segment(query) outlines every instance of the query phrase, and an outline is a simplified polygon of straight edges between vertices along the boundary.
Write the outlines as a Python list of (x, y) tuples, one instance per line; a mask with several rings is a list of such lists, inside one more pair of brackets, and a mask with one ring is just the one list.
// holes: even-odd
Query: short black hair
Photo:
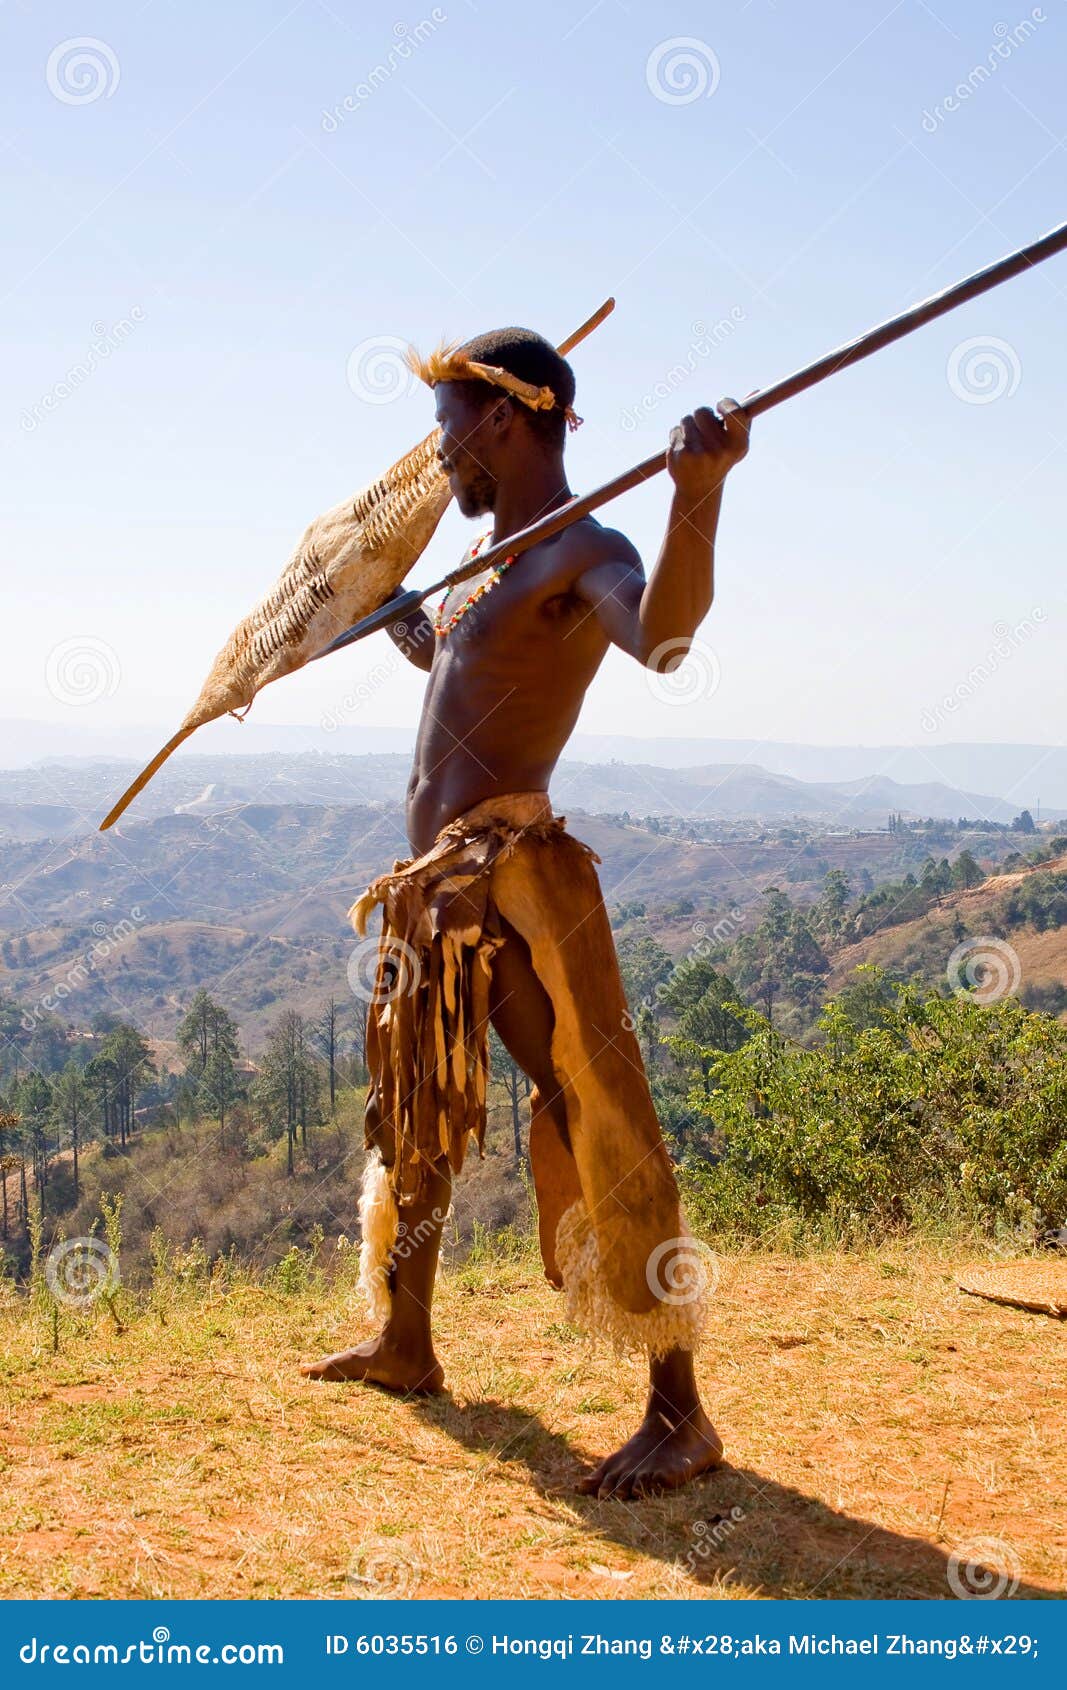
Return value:
[[(574, 373), (569, 364), (544, 337), (529, 329), (508, 327), (477, 336), (459, 348), (461, 355), (473, 361), (497, 366), (538, 388), (547, 386), (555, 396), (556, 406), (549, 410), (535, 410), (514, 399), (516, 407), (537, 435), (556, 448), (563, 447), (566, 430), (565, 410), (573, 405), (576, 389)], [(479, 380), (455, 383), (473, 400), (481, 400), (500, 391)]]

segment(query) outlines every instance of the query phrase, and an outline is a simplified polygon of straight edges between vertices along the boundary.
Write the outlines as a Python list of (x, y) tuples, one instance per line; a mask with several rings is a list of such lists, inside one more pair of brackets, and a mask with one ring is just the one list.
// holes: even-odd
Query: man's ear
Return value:
[(498, 438), (502, 438), (510, 431), (514, 418), (514, 405), (512, 400), (506, 396), (502, 396), (487, 415), (486, 423), (492, 434)]

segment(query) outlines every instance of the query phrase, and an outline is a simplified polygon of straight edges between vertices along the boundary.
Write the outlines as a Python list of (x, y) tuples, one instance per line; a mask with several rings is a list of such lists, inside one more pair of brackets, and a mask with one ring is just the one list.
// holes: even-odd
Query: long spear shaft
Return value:
[[(1067, 248), (1067, 226), (1065, 222), (1029, 245), (998, 260), (895, 317), (885, 321), (765, 389), (752, 393), (742, 403), (749, 417), (756, 417), (974, 298)], [(554, 535), (664, 470), (668, 459), (663, 449), (590, 493), (574, 498), (553, 512), (500, 541), (424, 589), (413, 589), (391, 600), (338, 637), (317, 656), (326, 656), (409, 615), (429, 597), (485, 571), (507, 556), (515, 556)]]

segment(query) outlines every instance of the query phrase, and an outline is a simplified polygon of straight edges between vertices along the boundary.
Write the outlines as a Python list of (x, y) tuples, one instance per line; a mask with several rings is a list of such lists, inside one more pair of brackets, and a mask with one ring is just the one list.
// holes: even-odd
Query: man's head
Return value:
[(480, 335), (451, 354), (460, 369), (464, 363), (500, 368), (541, 398), (535, 405), (484, 378), (452, 379), (443, 376), (434, 380), (437, 419), (442, 431), (439, 455), (460, 509), (465, 516), (479, 516), (494, 508), (499, 483), (529, 471), (531, 459), (561, 460), (576, 384), (571, 367), (546, 339), (527, 329), (507, 328)]

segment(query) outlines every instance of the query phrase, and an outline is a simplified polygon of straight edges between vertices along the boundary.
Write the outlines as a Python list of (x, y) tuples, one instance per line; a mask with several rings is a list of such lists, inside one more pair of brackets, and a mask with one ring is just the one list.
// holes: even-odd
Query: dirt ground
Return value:
[(252, 1285), (184, 1294), (162, 1310), (119, 1305), (123, 1331), (97, 1306), (89, 1320), (64, 1318), (55, 1355), (50, 1318), (10, 1299), (0, 1307), (0, 1596), (261, 1597), (443, 1596), (598, 1597), (948, 1597), (973, 1589), (1026, 1597), (1067, 1592), (1067, 1325), (965, 1296), (956, 1289), (962, 1263), (929, 1249), (902, 1248), (881, 1254), (796, 1258), (753, 1255), (723, 1260), (715, 1316), (699, 1366), (708, 1405), (725, 1440), (729, 1467), (679, 1494), (637, 1502), (599, 1502), (574, 1495), (575, 1478), (632, 1430), (642, 1394), (642, 1367), (596, 1352), (569, 1325), (534, 1264), (510, 1262), (451, 1272), (438, 1287), (439, 1343), (452, 1393), (436, 1401), (398, 1401), (363, 1387), (305, 1383), (295, 1363), (368, 1330), (348, 1287), (288, 1293)]

